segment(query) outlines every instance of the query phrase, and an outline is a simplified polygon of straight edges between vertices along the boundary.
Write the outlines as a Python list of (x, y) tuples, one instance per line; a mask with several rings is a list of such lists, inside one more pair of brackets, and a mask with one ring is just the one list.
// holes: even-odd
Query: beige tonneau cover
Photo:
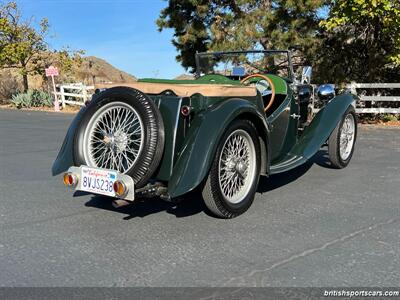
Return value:
[(188, 97), (194, 94), (199, 93), (207, 97), (218, 97), (222, 96), (227, 97), (237, 97), (256, 96), (257, 92), (255, 87), (238, 86), (234, 85), (210, 84), (182, 84), (160, 83), (134, 82), (136, 83), (96, 84), (95, 87), (97, 89), (101, 89), (114, 87), (121, 86), (134, 88), (141, 91), (146, 94), (159, 94), (167, 90), (171, 90), (173, 92), (178, 96), (183, 97)]

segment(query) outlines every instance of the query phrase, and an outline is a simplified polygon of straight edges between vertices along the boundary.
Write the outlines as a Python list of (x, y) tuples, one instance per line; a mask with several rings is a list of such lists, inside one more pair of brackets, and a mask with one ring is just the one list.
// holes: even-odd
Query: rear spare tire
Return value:
[(159, 110), (153, 101), (143, 93), (135, 89), (123, 87), (114, 87), (106, 90), (97, 95), (89, 104), (77, 128), (74, 139), (74, 161), (76, 166), (85, 165), (96, 168), (112, 169), (132, 177), (137, 187), (145, 185), (158, 167), (163, 154), (164, 146), (164, 127), (162, 117)]

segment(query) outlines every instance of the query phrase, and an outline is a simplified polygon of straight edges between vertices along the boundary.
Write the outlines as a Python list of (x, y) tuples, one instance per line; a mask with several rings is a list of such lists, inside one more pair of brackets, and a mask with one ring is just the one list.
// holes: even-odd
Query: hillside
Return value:
[[(91, 56), (85, 57), (80, 65), (76, 64), (72, 66), (72, 71), (67, 73), (60, 72), (60, 76), (55, 78), (57, 83), (72, 83), (81, 82), (87, 85), (92, 85), (95, 83), (104, 83), (108, 82), (119, 83), (127, 83), (137, 81), (136, 77), (118, 69), (106, 61), (97, 57)], [(15, 90), (16, 87), (22, 90), (22, 79), (17, 69), (7, 69), (1, 70), (0, 68), (0, 90), (6, 90), (11, 89)], [(38, 75), (33, 76), (29, 76), (29, 85), (31, 89), (47, 88), (48, 82), (44, 76)]]
[[(56, 83), (76, 83), (81, 82), (87, 85), (92, 85), (95, 83), (129, 83), (138, 80), (133, 76), (116, 68), (104, 60), (93, 56), (83, 57), (83, 62), (79, 65), (76, 64), (72, 66), (72, 71), (67, 73), (60, 72), (60, 76), (56, 77)], [(0, 104), (7, 103), (11, 99), (12, 95), (23, 89), (22, 82), (22, 78), (17, 69), (0, 69)], [(28, 76), (30, 89), (38, 89), (51, 90), (51, 80), (48, 80), (46, 77), (39, 75)]]
[(78, 82), (84, 82), (85, 84), (102, 83), (110, 82), (117, 83), (127, 83), (136, 81), (137, 79), (133, 76), (127, 73), (116, 68), (104, 60), (93, 56), (83, 58), (83, 63), (79, 66), (74, 66), (73, 68), (72, 77)]
[(193, 80), (195, 79), (194, 75), (190, 74), (182, 74), (178, 76), (174, 79), (179, 80)]

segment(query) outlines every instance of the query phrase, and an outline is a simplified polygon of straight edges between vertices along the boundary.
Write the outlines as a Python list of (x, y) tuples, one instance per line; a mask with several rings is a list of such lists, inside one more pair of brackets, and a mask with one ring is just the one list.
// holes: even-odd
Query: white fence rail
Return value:
[(86, 86), (82, 84), (68, 84), (64, 85), (57, 85), (56, 99), (60, 102), (63, 108), (65, 108), (66, 104), (78, 105), (83, 106), (86, 101), (90, 100), (91, 97), (94, 91), (94, 86)]
[[(346, 86), (354, 94), (358, 94), (360, 100), (356, 108), (357, 113), (375, 114), (386, 113), (400, 114), (400, 83), (352, 83)], [(359, 89), (366, 91), (366, 90), (371, 89), (382, 90), (386, 89), (398, 89), (398, 96), (382, 96), (380, 91), (375, 94), (377, 95), (366, 95), (358, 93)], [(398, 107), (378, 107), (381, 106), (385, 106), (387, 105), (377, 104), (376, 102), (380, 103), (383, 102), (398, 102), (394, 105)], [(371, 106), (376, 106), (374, 107), (365, 107), (367, 102), (369, 102)]]
[[(400, 114), (400, 83), (351, 83), (346, 86), (351, 92), (359, 96), (360, 100), (356, 108), (357, 113), (377, 114), (382, 113), (387, 113)], [(80, 83), (78, 84), (74, 84), (58, 85), (56, 95), (58, 101), (60, 101), (63, 108), (68, 104), (79, 105), (83, 106), (91, 97), (94, 92), (94, 86), (86, 86)], [(368, 95), (360, 94), (357, 90), (367, 90), (370, 89), (380, 90), (387, 89), (398, 89), (398, 96), (382, 96), (380, 91), (375, 95)], [(397, 107), (378, 107), (381, 106), (387, 106), (375, 102), (381, 103), (390, 102), (397, 102)], [(371, 103), (371, 105), (376, 107), (365, 107), (367, 102)]]

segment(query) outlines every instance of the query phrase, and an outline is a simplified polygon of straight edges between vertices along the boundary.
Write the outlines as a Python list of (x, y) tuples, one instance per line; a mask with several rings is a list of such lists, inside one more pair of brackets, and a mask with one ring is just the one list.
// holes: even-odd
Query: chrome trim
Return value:
[[(135, 187), (133, 179), (130, 176), (123, 174), (113, 170), (111, 170), (117, 173), (117, 180), (121, 181), (126, 186), (127, 190), (126, 196), (119, 198), (130, 201), (134, 201), (135, 199)], [(67, 172), (69, 172), (73, 174), (79, 178), (81, 171), (82, 168), (85, 167), (91, 168), (92, 167), (81, 165), (83, 166), (77, 167), (74, 166), (69, 168)], [(74, 190), (79, 191), (81, 191), (80, 186), (80, 180), (79, 180), (77, 185), (73, 186)], [(97, 168), (93, 168), (93, 169), (106, 170), (106, 169)], [(120, 197), (115, 197), (118, 198)]]
[(171, 167), (174, 165), (175, 151), (176, 151), (175, 146), (176, 148), (176, 139), (178, 126), (181, 113), (180, 113), (182, 101), (182, 98), (179, 98), (179, 103), (177, 107), (178, 107), (177, 113), (176, 116), (177, 116), (175, 125), (172, 145), (172, 152)]

